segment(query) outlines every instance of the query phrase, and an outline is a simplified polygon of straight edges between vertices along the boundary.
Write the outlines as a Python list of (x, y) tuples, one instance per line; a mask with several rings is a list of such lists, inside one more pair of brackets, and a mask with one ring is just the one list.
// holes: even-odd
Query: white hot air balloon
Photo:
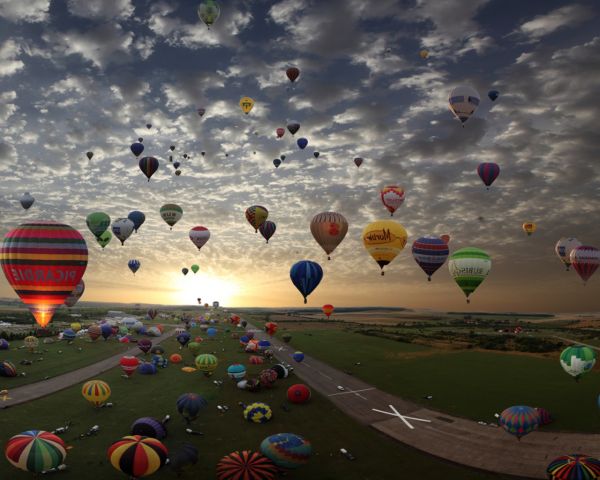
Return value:
[(121, 241), (122, 245), (124, 245), (125, 240), (131, 235), (134, 229), (134, 223), (130, 219), (126, 218), (117, 218), (112, 224), (112, 231), (115, 236)]
[(196, 226), (191, 229), (189, 233), (189, 238), (199, 250), (206, 244), (210, 237), (210, 231), (206, 227), (200, 226)]
[(469, 86), (458, 86), (452, 90), (449, 96), (449, 107), (453, 114), (464, 124), (474, 114), (480, 103), (480, 95), (475, 89)]
[(570, 255), (572, 250), (582, 245), (576, 238), (569, 238), (561, 237), (555, 246), (555, 251), (560, 260), (565, 264), (567, 272), (571, 264)]

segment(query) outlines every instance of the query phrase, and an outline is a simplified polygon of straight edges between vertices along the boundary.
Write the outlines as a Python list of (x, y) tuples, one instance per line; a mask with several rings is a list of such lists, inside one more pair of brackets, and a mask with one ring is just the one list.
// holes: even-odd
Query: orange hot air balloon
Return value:
[(334, 310), (334, 306), (330, 304), (327, 304), (323, 306), (322, 309), (324, 313), (327, 317), (328, 318), (330, 317)]
[(535, 223), (531, 222), (525, 222), (524, 224), (523, 222), (522, 229), (528, 234), (526, 235), (530, 236), (536, 231), (537, 227), (537, 226)]
[(8, 281), (22, 300), (28, 307), (38, 324), (44, 327), (51, 321), (55, 311), (65, 300), (77, 286), (86, 269), (88, 256), (86, 242), (78, 231), (67, 225), (51, 221), (38, 221), (23, 224), (7, 233), (0, 249), (0, 263)]

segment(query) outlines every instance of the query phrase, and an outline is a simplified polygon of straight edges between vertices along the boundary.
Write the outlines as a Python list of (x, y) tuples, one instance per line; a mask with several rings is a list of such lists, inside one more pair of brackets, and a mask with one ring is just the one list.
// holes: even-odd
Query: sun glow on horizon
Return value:
[(212, 305), (212, 301), (217, 301), (222, 305), (232, 305), (236, 296), (241, 290), (240, 285), (234, 281), (201, 273), (194, 274), (190, 271), (187, 275), (180, 274), (175, 277), (172, 285), (177, 289), (171, 296), (172, 303), (181, 305), (185, 304), (198, 305), (198, 298), (201, 298), (201, 304), (208, 303)]

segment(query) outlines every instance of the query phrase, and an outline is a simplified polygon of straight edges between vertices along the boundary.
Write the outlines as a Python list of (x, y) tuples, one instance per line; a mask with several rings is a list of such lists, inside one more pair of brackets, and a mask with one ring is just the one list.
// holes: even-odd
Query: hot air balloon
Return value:
[(497, 99), (499, 95), (499, 91), (495, 90), (491, 90), (488, 92), (488, 96), (492, 102), (496, 100)]
[(278, 139), (279, 138), (283, 137), (285, 133), (285, 129), (280, 127), (276, 129), (276, 134)]
[(302, 137), (297, 140), (297, 144), (299, 148), (303, 150), (308, 145), (308, 141), (306, 138)]
[(98, 238), (106, 231), (110, 225), (111, 221), (109, 216), (102, 212), (96, 212), (89, 214), (86, 218), (86, 223), (89, 230)]
[(206, 110), (206, 109), (201, 107), (197, 109), (197, 112), (200, 117), (201, 117), (205, 114)]
[(297, 79), (300, 73), (299, 69), (295, 67), (291, 67), (286, 70), (286, 75), (287, 77), (290, 81), (292, 83)]
[(388, 264), (406, 247), (407, 235), (406, 231), (402, 225), (396, 222), (389, 220), (380, 220), (372, 223), (366, 226), (362, 233), (362, 237), (363, 243), (368, 252), (378, 264), (381, 269), (381, 275), (384, 275), (383, 267)]
[(260, 448), (261, 452), (278, 466), (287, 469), (295, 469), (307, 463), (312, 453), (312, 447), (309, 441), (298, 435), (290, 433), (279, 433), (265, 438), (261, 443)]
[(144, 157), (139, 160), (139, 167), (146, 176), (149, 182), (153, 174), (157, 171), (159, 166), (159, 162), (156, 158), (152, 157)]
[(300, 124), (295, 122), (291, 122), (293, 123), (289, 123), (287, 126), (288, 131), (293, 135), (295, 135), (300, 128)]
[(582, 280), (586, 283), (596, 270), (600, 264), (600, 251), (595, 247), (582, 245), (573, 249), (570, 254), (570, 260), (571, 264)]
[(520, 441), (520, 438), (530, 433), (538, 427), (539, 423), (539, 417), (537, 412), (534, 408), (527, 406), (514, 406), (506, 409), (500, 414), (499, 423), (507, 432), (516, 436)]
[(307, 302), (307, 297), (319, 284), (323, 277), (323, 271), (320, 265), (314, 261), (303, 260), (294, 264), (291, 268), (290, 273), (290, 277), (293, 283), (303, 296), (305, 305)]
[(313, 151), (313, 155), (315, 158), (319, 158), (320, 154), (320, 152), (316, 151), (314, 153)]
[(273, 162), (274, 165), (277, 169), (281, 164), (283, 162), (279, 159), (274, 159)]
[(252, 206), (247, 208), (245, 214), (247, 220), (255, 229), (255, 233), (257, 232), (259, 227), (265, 222), (268, 216), (268, 211), (265, 207), (259, 206)]
[(184, 268), (186, 267), (182, 268), (182, 270), (181, 270), (184, 276), (188, 274), (189, 271), (188, 268)]
[(139, 339), (137, 343), (138, 348), (145, 354), (147, 354), (150, 350), (152, 346), (152, 341), (148, 339)]
[(427, 236), (416, 239), (412, 246), (412, 253), (415, 260), (428, 277), (428, 281), (431, 281), (431, 277), (445, 262), (449, 254), (448, 244), (440, 238), (433, 236)]
[(425, 59), (427, 59), (429, 55), (429, 54), (428, 50), (424, 49), (423, 49), (419, 51), (419, 54), (420, 58)]
[(158, 310), (154, 308), (149, 308), (147, 312), (148, 317), (152, 320), (158, 315)]
[(91, 340), (94, 341), (98, 339), (101, 335), (101, 329), (99, 325), (95, 324), (93, 324), (87, 329), (87, 333)]
[(523, 222), (522, 229), (528, 234), (526, 235), (530, 236), (536, 231), (537, 227), (537, 226), (535, 223), (531, 222), (525, 222), (524, 224)]
[(499, 175), (500, 169), (497, 164), (492, 162), (482, 163), (478, 166), (477, 171), (481, 179), (488, 189)]
[(299, 363), (303, 361), (305, 357), (304, 353), (299, 351), (297, 351), (292, 354), (292, 358), (297, 362)]
[(179, 169), (180, 165), (181, 165), (180, 162), (176, 161), (173, 163), (173, 167), (176, 169)]
[(480, 97), (478, 92), (473, 88), (469, 86), (458, 86), (452, 90), (449, 96), (449, 107), (455, 116), (455, 117), (459, 119), (463, 125), (475, 112), (480, 102)]
[(172, 230), (172, 228), (181, 218), (183, 214), (183, 210), (179, 205), (173, 204), (164, 204), (160, 210), (160, 214), (163, 220), (171, 227), (170, 230)]
[(3, 360), (5, 361), (0, 361), (0, 377), (7, 377), (12, 378), (17, 376), (17, 373), (16, 368), (14, 364), (7, 360)]
[(560, 356), (560, 363), (565, 372), (574, 377), (577, 382), (581, 376), (590, 371), (591, 371), (596, 362), (596, 352), (589, 347), (581, 345), (574, 345), (563, 350)]
[(138, 435), (126, 436), (114, 443), (108, 448), (107, 455), (112, 466), (116, 469), (130, 476), (130, 478), (138, 478), (147, 476), (153, 474), (165, 465), (168, 455), (168, 450), (164, 444), (158, 439), (149, 437), (145, 437)]
[(195, 264), (193, 264), (190, 268), (195, 275), (199, 270), (199, 265)]
[(185, 331), (177, 335), (176, 339), (179, 344), (183, 347), (184, 347), (189, 343), (191, 339), (191, 334)]
[(64, 303), (67, 307), (71, 308), (76, 304), (83, 294), (85, 290), (85, 284), (82, 278), (72, 291), (69, 296), (65, 299)]
[(330, 304), (325, 304), (327, 305), (323, 305), (322, 310), (323, 312), (326, 316), (328, 318), (330, 317), (334, 310), (334, 306)]
[(167, 435), (167, 431), (165, 425), (157, 419), (153, 417), (141, 417), (134, 421), (130, 428), (131, 435), (136, 435), (153, 438), (160, 440), (164, 439)]
[(112, 224), (112, 232), (121, 242), (123, 246), (125, 241), (131, 235), (134, 229), (134, 223), (127, 218), (117, 218)]
[(139, 365), (139, 359), (134, 356), (123, 356), (120, 360), (120, 365), (123, 371), (128, 378), (135, 372)]
[(216, 356), (211, 354), (199, 354), (195, 359), (195, 364), (199, 371), (202, 371), (205, 375), (209, 376), (216, 369), (218, 365), (218, 360)]
[(140, 268), (141, 264), (139, 261), (140, 260), (132, 259), (130, 261), (129, 259), (128, 266), (129, 268), (132, 272), (135, 276), (135, 274), (138, 270)]
[(281, 153), (280, 158), (282, 162), (285, 161), (286, 157), (286, 155), (282, 154)]
[(197, 12), (200, 19), (207, 27), (209, 29), (218, 19), (220, 15), (220, 7), (218, 3), (214, 0), (204, 0), (199, 6)]
[(272, 237), (276, 230), (276, 225), (273, 221), (266, 220), (261, 226), (260, 224), (259, 230), (261, 234), (265, 239), (267, 244), (268, 243), (270, 238)]
[(565, 265), (568, 272), (571, 263), (570, 254), (577, 247), (581, 246), (581, 242), (580, 242), (575, 238), (567, 238), (563, 237), (555, 244), (555, 251), (559, 258)]
[(354, 157), (354, 162), (357, 168), (359, 168), (362, 164), (364, 160), (360, 157), (356, 157), (355, 159)]
[(22, 206), (25, 210), (27, 210), (32, 206), (35, 201), (34, 197), (28, 192), (26, 192), (20, 197), (20, 202)]
[(278, 324), (274, 322), (267, 322), (264, 327), (265, 331), (268, 335), (273, 336), (276, 332), (278, 328)]
[(139, 211), (133, 211), (128, 214), (128, 219), (132, 221), (134, 225), (134, 229), (136, 233), (141, 226), (145, 221), (145, 215), (143, 212)]
[(67, 225), (50, 221), (40, 221), (22, 224), (6, 234), (0, 252), (0, 264), (9, 283), (30, 311), (39, 325), (43, 328), (51, 321), (55, 311), (63, 303), (80, 281), (86, 269), (88, 254), (86, 242), (78, 231)]
[(383, 204), (393, 216), (394, 212), (403, 204), (405, 197), (405, 192), (402, 187), (394, 186), (386, 186), (380, 191), (381, 200)]
[(312, 235), (328, 256), (328, 260), (330, 260), (330, 255), (346, 236), (348, 229), (348, 223), (344, 216), (336, 212), (323, 212), (314, 216), (311, 222), (310, 227)]
[(108, 230), (107, 230), (98, 237), (96, 237), (96, 240), (99, 245), (104, 249), (107, 244), (111, 241), (112, 237), (112, 233)]
[(302, 384), (295, 384), (288, 388), (287, 393), (287, 397), (289, 402), (296, 404), (303, 404), (309, 401), (311, 396), (311, 390), (306, 385)]
[(210, 237), (210, 231), (206, 227), (202, 226), (197, 226), (192, 228), (189, 232), (189, 237), (192, 242), (199, 250), (206, 244)]
[(200, 411), (208, 405), (208, 403), (201, 395), (193, 393), (187, 393), (181, 395), (176, 402), (177, 411), (179, 412), (188, 424), (197, 418)]
[(472, 247), (468, 247), (457, 250), (450, 256), (449, 265), (450, 274), (464, 293), (467, 299), (467, 303), (470, 303), (469, 297), (488, 275), (491, 269), (491, 258), (486, 252), (478, 248)]
[(444, 243), (448, 244), (450, 240), (450, 235), (446, 234), (442, 235), (441, 234), (440, 238)]
[(109, 386), (106, 382), (99, 380), (90, 380), (83, 385), (82, 390), (82, 394), (85, 399), (96, 407), (100, 407), (104, 403), (107, 401), (111, 394), (111, 390)]
[(152, 124), (148, 123), (147, 122), (146, 127), (149, 131), (152, 127)]
[(252, 98), (248, 97), (242, 97), (239, 103), (242, 110), (246, 115), (251, 111), (254, 105), (254, 101)]
[(217, 465), (217, 480), (276, 480), (278, 476), (278, 469), (271, 461), (260, 453), (246, 450), (240, 452), (236, 451), (222, 458)]
[(594, 480), (600, 478), (600, 460), (583, 454), (569, 454), (554, 459), (548, 466), (546, 470), (547, 476), (549, 480)]
[(269, 405), (261, 402), (256, 402), (246, 406), (243, 412), (243, 415), (246, 420), (255, 423), (259, 423), (259, 424), (268, 422), (272, 417), (272, 411)]
[(131, 144), (130, 149), (133, 154), (137, 157), (144, 151), (144, 146), (142, 143), (138, 142)]
[(95, 154), (91, 151), (88, 151), (86, 154), (86, 155), (89, 161), (90, 160), (91, 160), (94, 155)]
[[(5, 455), (8, 461), (16, 468), (36, 474), (48, 471), (56, 468), (63, 464), (66, 458), (67, 454), (65, 442), (61, 438), (54, 434), (43, 430), (30, 430), (21, 433), (10, 438), (5, 447)], [(11, 474), (6, 477), (12, 477)]]

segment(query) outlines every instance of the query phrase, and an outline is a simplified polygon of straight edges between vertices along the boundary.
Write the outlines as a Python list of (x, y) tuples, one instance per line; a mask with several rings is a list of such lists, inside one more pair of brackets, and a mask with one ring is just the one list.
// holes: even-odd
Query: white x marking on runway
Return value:
[(411, 430), (415, 428), (406, 420), (409, 419), (415, 421), (419, 421), (424, 422), (431, 423), (431, 420), (423, 419), (412, 417), (402, 415), (397, 411), (393, 405), (389, 405), (391, 412), (384, 411), (376, 409), (371, 410), (388, 415), (397, 417), (403, 421)]
[(327, 396), (332, 396), (348, 394), (354, 394), (359, 397), (365, 400), (367, 400), (364, 396), (360, 395), (359, 391), (360, 392), (368, 391), (370, 390), (374, 390), (375, 388), (373, 387), (369, 388), (357, 390), (348, 390), (341, 392), (337, 392), (329, 395)]

